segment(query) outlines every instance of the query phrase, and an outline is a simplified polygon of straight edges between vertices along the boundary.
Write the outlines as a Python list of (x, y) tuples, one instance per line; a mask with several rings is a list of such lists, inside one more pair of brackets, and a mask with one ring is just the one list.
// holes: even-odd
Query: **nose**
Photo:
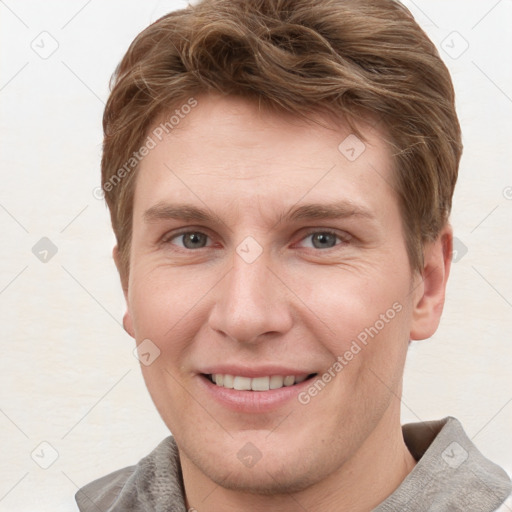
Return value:
[(276, 269), (271, 268), (269, 260), (263, 254), (255, 261), (249, 263), (235, 253), (232, 268), (215, 287), (214, 304), (210, 313), (209, 324), (212, 329), (228, 338), (238, 342), (247, 344), (258, 343), (271, 337), (286, 333), (292, 325), (291, 305), (289, 301), (291, 294), (283, 283), (282, 278), (277, 277)]

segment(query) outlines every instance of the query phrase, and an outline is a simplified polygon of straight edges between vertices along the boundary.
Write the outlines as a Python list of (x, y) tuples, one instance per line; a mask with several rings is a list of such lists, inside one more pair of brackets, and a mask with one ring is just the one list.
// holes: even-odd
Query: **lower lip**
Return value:
[(297, 396), (300, 392), (309, 386), (314, 377), (294, 385), (266, 391), (240, 391), (219, 386), (211, 382), (208, 378), (203, 375), (199, 375), (199, 381), (209, 395), (222, 405), (236, 412), (259, 413), (269, 412), (280, 408), (293, 399), (298, 401)]

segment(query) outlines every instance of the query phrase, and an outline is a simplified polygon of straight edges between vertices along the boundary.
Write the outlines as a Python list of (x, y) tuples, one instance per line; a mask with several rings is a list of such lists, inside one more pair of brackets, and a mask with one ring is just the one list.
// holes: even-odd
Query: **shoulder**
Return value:
[(75, 495), (75, 499), (78, 505), (80, 512), (95, 512), (98, 510), (108, 510), (115, 502), (130, 479), (135, 473), (137, 466), (130, 466), (116, 471), (100, 478), (88, 484), (79, 490)]
[(496, 511), (497, 512), (510, 512), (512, 509), (512, 495), (510, 495), (505, 501)]
[(164, 503), (169, 506), (165, 510), (182, 510), (184, 506), (184, 495), (178, 449), (173, 437), (171, 436), (162, 441), (151, 453), (139, 461), (136, 465), (123, 468), (100, 478), (86, 485), (76, 493), (75, 498), (80, 512), (96, 512), (100, 510), (106, 512), (139, 512), (155, 509), (155, 505)]
[(508, 512), (512, 511), (508, 504), (511, 496), (512, 484), (508, 475), (504, 469), (484, 456), (465, 432), (461, 424), (456, 418), (447, 417), (439, 421), (410, 424), (403, 426), (404, 440), (410, 452), (416, 460), (417, 464), (394, 493), (376, 511), (383, 512), (402, 510), (426, 510), (425, 503), (430, 506), (429, 510), (456, 511)]

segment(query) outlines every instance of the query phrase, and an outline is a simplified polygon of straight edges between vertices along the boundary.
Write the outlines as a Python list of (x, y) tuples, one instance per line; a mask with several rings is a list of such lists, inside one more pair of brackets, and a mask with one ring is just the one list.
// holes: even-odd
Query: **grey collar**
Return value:
[(442, 420), (429, 422), (408, 424), (403, 426), (403, 433), (406, 444), (418, 463), (393, 494), (377, 507), (374, 512), (394, 512), (401, 510), (420, 512), (449, 512), (463, 511), (494, 512), (512, 492), (512, 484), (505, 471), (482, 455), (464, 431), (459, 421), (451, 416)]
[[(458, 420), (449, 416), (443, 420), (403, 425), (403, 433), (406, 444), (418, 463), (397, 489), (373, 511), (378, 512), (412, 511), (417, 512), (494, 512), (512, 492), (512, 485), (505, 471), (484, 457), (467, 436)], [(122, 469), (87, 485), (77, 493), (76, 498), (81, 512), (186, 512), (183, 482), (178, 449), (174, 439), (171, 435), (163, 441), (146, 457), (135, 466)]]

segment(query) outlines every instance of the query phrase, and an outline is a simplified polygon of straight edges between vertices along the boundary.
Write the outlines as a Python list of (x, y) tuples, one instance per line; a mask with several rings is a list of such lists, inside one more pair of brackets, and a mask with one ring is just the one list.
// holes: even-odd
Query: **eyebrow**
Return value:
[[(286, 212), (280, 216), (277, 223), (310, 220), (329, 220), (342, 219), (354, 217), (363, 217), (371, 220), (375, 220), (375, 214), (368, 209), (360, 205), (357, 205), (349, 201), (332, 203), (313, 203), (297, 207), (293, 206)], [(219, 217), (212, 214), (206, 209), (187, 204), (177, 204), (159, 203), (144, 211), (143, 218), (146, 223), (150, 223), (167, 220), (180, 220), (190, 222), (219, 222)]]

